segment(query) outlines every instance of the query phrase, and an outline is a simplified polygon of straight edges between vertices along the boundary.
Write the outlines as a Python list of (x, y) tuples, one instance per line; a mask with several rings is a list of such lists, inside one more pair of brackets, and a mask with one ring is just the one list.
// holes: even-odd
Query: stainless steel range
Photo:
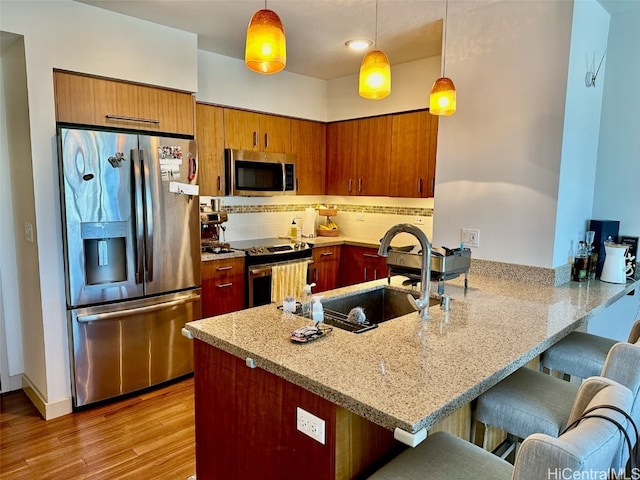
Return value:
[(252, 307), (271, 303), (272, 277), (272, 270), (275, 265), (298, 262), (305, 260), (310, 261), (312, 254), (312, 245), (300, 241), (292, 242), (286, 239), (274, 238), (259, 239), (236, 241), (229, 242), (230, 249), (246, 251), (245, 266), (246, 297), (245, 302), (246, 307)]

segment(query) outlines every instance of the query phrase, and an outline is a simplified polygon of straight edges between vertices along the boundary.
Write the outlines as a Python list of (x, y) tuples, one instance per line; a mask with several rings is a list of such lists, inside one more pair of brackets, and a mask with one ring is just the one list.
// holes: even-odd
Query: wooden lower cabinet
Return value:
[[(310, 480), (365, 478), (405, 447), (394, 440), (392, 432), (260, 368), (247, 368), (245, 361), (196, 339), (194, 343), (195, 371), (196, 476), (198, 480), (221, 479), (274, 479), (302, 478)], [(297, 406), (325, 421), (325, 445), (296, 430), (296, 410)]]
[(223, 259), (208, 261), (202, 263), (202, 312), (204, 318), (240, 310), (244, 308), (244, 258), (239, 257), (237, 258)]
[(338, 284), (338, 278), (340, 263), (340, 258), (341, 246), (335, 246), (315, 247), (312, 249), (313, 263), (309, 267), (310, 271), (309, 278), (310, 282), (316, 283), (316, 287), (312, 290), (315, 292), (320, 292), (337, 288)]
[(375, 280), (387, 277), (388, 273), (386, 258), (379, 256), (377, 252), (377, 248), (346, 245), (341, 250), (338, 284), (344, 286)]

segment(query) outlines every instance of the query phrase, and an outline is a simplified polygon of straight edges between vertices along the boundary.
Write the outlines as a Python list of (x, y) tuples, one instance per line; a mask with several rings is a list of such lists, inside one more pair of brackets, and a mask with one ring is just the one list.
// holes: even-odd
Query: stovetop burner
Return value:
[(237, 250), (244, 250), (248, 256), (257, 256), (282, 255), (290, 253), (301, 252), (311, 250), (311, 246), (302, 241), (292, 242), (286, 239), (276, 238), (264, 238), (259, 239), (236, 241), (230, 242), (230, 248)]

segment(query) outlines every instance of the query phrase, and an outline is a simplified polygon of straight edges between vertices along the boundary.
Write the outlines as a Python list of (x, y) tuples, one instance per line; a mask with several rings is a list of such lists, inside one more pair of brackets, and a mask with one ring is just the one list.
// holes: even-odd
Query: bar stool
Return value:
[[(581, 387), (546, 374), (527, 368), (521, 368), (499, 383), (478, 397), (476, 406), (473, 412), (472, 422), (478, 421), (484, 424), (496, 427), (520, 439), (525, 438), (536, 432), (557, 437), (569, 422), (577, 393)], [(633, 399), (630, 414), (636, 424), (640, 424), (640, 344), (632, 344), (621, 342), (612, 347), (603, 366), (601, 376), (623, 385), (632, 392)], [(616, 468), (622, 468), (626, 465), (627, 458)]]
[[(606, 472), (625, 448), (624, 436), (614, 424), (602, 418), (590, 418), (582, 421), (574, 428), (557, 438), (541, 434), (535, 434), (525, 439), (513, 465), (471, 443), (444, 432), (437, 432), (416, 447), (407, 449), (373, 474), (369, 479), (378, 480), (396, 479), (409, 480), (467, 480), (472, 478), (476, 480), (539, 480), (545, 478), (561, 478), (567, 472)], [(599, 377), (593, 377), (584, 382), (577, 395), (575, 405), (585, 405), (575, 416), (576, 420), (589, 408), (607, 405), (615, 406), (626, 412), (630, 410), (632, 399), (631, 391), (615, 382)], [(595, 410), (594, 414), (602, 414), (624, 425), (626, 421), (622, 414), (603, 407)]]
[[(610, 348), (618, 341), (584, 332), (574, 331), (552, 346), (541, 355), (541, 367), (582, 378), (599, 375)], [(640, 318), (633, 324), (627, 343), (636, 343), (640, 338)]]

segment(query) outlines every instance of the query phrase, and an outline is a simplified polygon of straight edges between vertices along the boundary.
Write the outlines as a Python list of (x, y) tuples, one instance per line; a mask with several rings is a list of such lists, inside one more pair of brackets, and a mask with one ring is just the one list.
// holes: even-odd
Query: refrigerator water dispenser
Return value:
[(94, 222), (82, 224), (82, 232), (85, 267), (85, 285), (95, 285), (127, 281), (126, 265), (127, 264), (126, 235), (127, 222)]

